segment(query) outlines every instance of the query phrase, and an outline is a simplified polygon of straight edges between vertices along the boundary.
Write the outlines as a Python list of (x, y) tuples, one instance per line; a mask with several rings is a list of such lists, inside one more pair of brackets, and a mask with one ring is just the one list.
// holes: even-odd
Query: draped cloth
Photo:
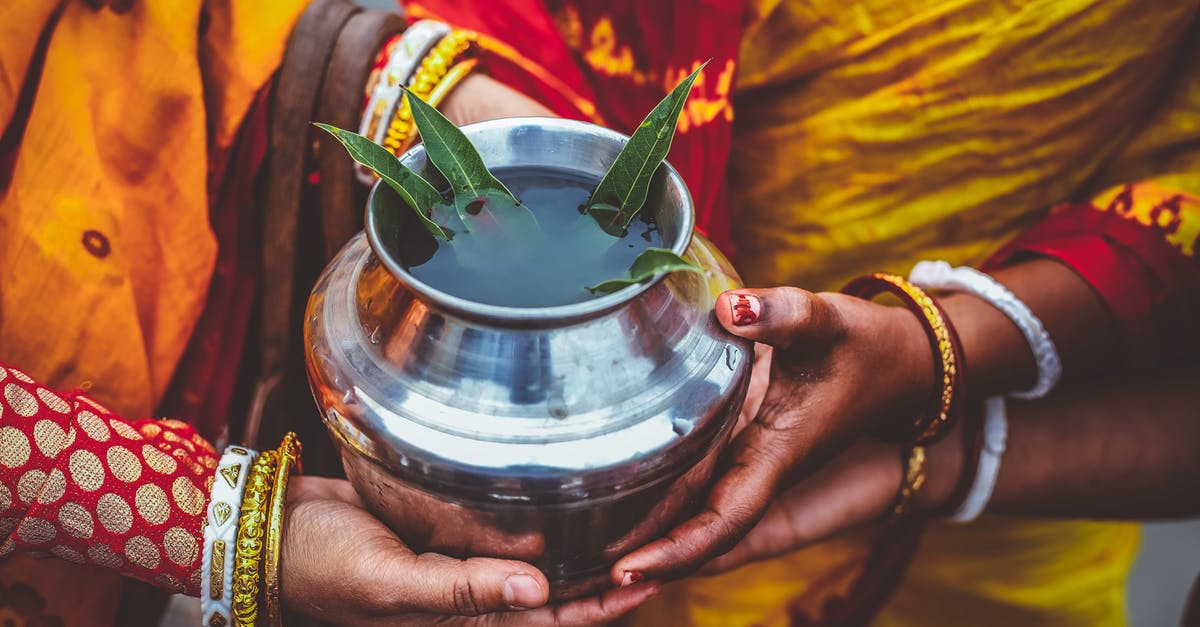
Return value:
[[(866, 270), (904, 271), (920, 257), (978, 264), (1015, 236), (996, 261), (1031, 253), (1057, 257), (1089, 281), (1108, 305), (1131, 352), (1155, 365), (1174, 348), (1196, 350), (1190, 340), (1162, 332), (1194, 312), (1196, 241), (1200, 228), (1200, 37), (1195, 36), (1196, 1), (1078, 0), (866, 0), (862, 2), (757, 0), (549, 0), (417, 0), (412, 16), (434, 15), (487, 34), (487, 71), (566, 115), (630, 131), (668, 88), (705, 60), (711, 59), (691, 98), (670, 157), (694, 193), (700, 227), (736, 257), (750, 283), (830, 287)], [(72, 390), (92, 384), (92, 396), (125, 416), (148, 416), (169, 396), (213, 433), (224, 422), (220, 400), (204, 397), (236, 364), (211, 360), (238, 342), (250, 286), (229, 278), (241, 264), (226, 242), (243, 242), (246, 202), (221, 202), (249, 190), (262, 155), (251, 138), (235, 156), (236, 137), (255, 137), (245, 116), (277, 67), (302, 0), (256, 3), (230, 0), (65, 0), (0, 4), (0, 356), (52, 389)], [(863, 529), (784, 557), (716, 577), (676, 583), (634, 618), (635, 625), (780, 625), (863, 619), (900, 574), (905, 577), (878, 620), (883, 625), (972, 624), (1122, 625), (1123, 581), (1138, 540), (1134, 526), (989, 517), (969, 527), (935, 526), (918, 547), (910, 536)], [(120, 581), (64, 562), (7, 559), (0, 568), (0, 593), (72, 625), (111, 623)], [(891, 548), (916, 549), (915, 567), (905, 572), (906, 552)]]
[[(279, 64), (290, 29), (307, 2), (287, 0), (264, 3), (235, 0), (62, 0), (0, 3), (0, 354), (50, 389), (91, 389), (91, 396), (121, 415), (147, 417), (159, 409), (175, 382), (173, 407), (195, 410), (188, 419), (204, 414), (206, 435), (213, 437), (226, 417), (221, 398), (208, 392), (229, 383), (239, 346), (256, 265), (237, 264), (236, 249), (254, 206), (245, 203), (262, 154), (248, 148), (233, 156), (248, 111)], [(0, 618), (21, 625), (52, 616), (69, 626), (137, 624), (129, 615), (116, 619), (124, 581), (114, 574), (60, 560), (38, 560), (17, 554), (0, 563)], [(135, 603), (154, 615), (155, 598), (142, 592)], [(185, 376), (175, 377), (179, 364), (191, 352)], [(196, 333), (202, 314), (210, 318)]]
[[(668, 159), (688, 182), (695, 202), (699, 229), (728, 251), (731, 243), (723, 172), (729, 155), (733, 116), (729, 101), (740, 43), (745, 0), (668, 1), (636, 4), (621, 2), (614, 6), (630, 6), (619, 18), (612, 17), (614, 9), (599, 3), (543, 3), (531, 0), (506, 0), (475, 4), (439, 0), (405, 3), (406, 14), (413, 19), (430, 16), (483, 34), (490, 53), (484, 57), (485, 71), (550, 107), (558, 115), (601, 123), (630, 134), (659, 100), (676, 84), (707, 61), (709, 65), (695, 82)], [(598, 30), (592, 35), (601, 45), (590, 51), (591, 63), (580, 63), (582, 28), (585, 23)], [(652, 37), (617, 41), (617, 30), (656, 34)]]
[[(550, 105), (558, 114), (601, 122), (628, 133), (673, 82), (668, 77), (711, 57), (670, 154), (697, 199), (698, 223), (732, 254), (750, 284), (833, 289), (854, 275), (874, 271), (906, 272), (918, 259), (945, 259), (956, 264), (1002, 263), (1026, 253), (1053, 256), (1077, 271), (1107, 303), (1129, 350), (1157, 363), (1173, 348), (1154, 328), (1176, 329), (1196, 305), (1195, 237), (1200, 224), (1197, 131), (1200, 127), (1200, 38), (1195, 37), (1197, 2), (1039, 0), (1017, 3), (982, 0), (748, 1), (405, 0), (410, 17), (438, 17), (489, 36), (496, 54), (489, 69), (499, 79)], [(968, 624), (1124, 625), (1124, 581), (1137, 547), (1136, 525), (987, 517), (968, 527), (934, 524), (877, 623), (885, 625)], [(862, 595), (880, 569), (904, 569), (904, 561), (880, 560), (880, 545), (898, 542), (875, 529), (852, 530), (817, 546), (720, 576), (675, 583), (633, 617), (633, 625), (761, 625), (854, 624), (872, 604)]]

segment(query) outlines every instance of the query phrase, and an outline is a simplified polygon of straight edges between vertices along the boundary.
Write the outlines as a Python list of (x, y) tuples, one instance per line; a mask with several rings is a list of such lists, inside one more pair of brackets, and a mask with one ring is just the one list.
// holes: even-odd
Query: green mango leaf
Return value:
[(620, 237), (645, 203), (653, 176), (668, 154), (680, 115), (695, 80), (707, 62), (676, 86), (646, 117), (629, 139), (592, 195), (586, 210), (610, 235)]
[(534, 215), (487, 169), (481, 156), (462, 131), (436, 109), (406, 89), (406, 93), (413, 117), (430, 161), (445, 177), (451, 187), (455, 208), (467, 230), (497, 231), (517, 239), (540, 237), (541, 231)]
[(669, 249), (657, 248), (652, 247), (645, 250), (634, 260), (629, 269), (630, 278), (609, 280), (587, 289), (593, 292), (602, 293), (612, 293), (625, 287), (647, 281), (660, 273), (667, 273), (681, 271), (701, 273), (702, 269), (690, 261), (681, 257)]
[(449, 240), (450, 236), (445, 230), (431, 219), (435, 207), (445, 201), (434, 187), (409, 168), (405, 166), (387, 149), (356, 133), (321, 123), (314, 123), (315, 126), (330, 133), (344, 146), (355, 161), (372, 170), (395, 191), (414, 211), (427, 231), (440, 240)]

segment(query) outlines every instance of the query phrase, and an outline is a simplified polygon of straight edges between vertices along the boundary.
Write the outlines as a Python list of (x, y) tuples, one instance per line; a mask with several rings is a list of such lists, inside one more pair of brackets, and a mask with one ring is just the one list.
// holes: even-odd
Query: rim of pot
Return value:
[[(599, 316), (624, 304), (664, 280), (669, 273), (658, 273), (648, 281), (623, 288), (615, 292), (576, 303), (544, 307), (519, 307), (490, 305), (451, 295), (420, 280), (405, 269), (382, 242), (374, 209), (375, 197), (383, 181), (377, 181), (368, 194), (365, 213), (365, 230), (373, 253), (394, 277), (423, 298), (445, 309), (465, 317), (503, 324), (530, 325), (553, 323), (563, 324)], [(616, 131), (586, 122), (550, 117), (516, 117), (492, 120), (466, 125), (460, 128), (469, 137), (498, 129), (514, 132), (524, 126), (535, 125), (542, 129), (582, 132), (623, 146), (629, 137)], [(675, 232), (669, 234), (675, 239), (669, 249), (679, 255), (684, 255), (691, 242), (695, 223), (694, 206), (689, 190), (677, 170), (664, 160), (666, 186), (679, 189), (682, 202)], [(418, 144), (399, 157), (407, 164), (424, 155), (424, 145)]]

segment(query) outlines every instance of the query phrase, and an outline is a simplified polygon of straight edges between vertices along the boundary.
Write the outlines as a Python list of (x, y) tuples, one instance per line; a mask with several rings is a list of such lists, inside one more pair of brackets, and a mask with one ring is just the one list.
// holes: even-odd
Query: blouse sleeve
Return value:
[(989, 260), (987, 267), (1000, 266), (1024, 255), (1039, 255), (1054, 258), (1070, 267), (1089, 284), (1106, 305), (1118, 329), (1127, 355), (1133, 364), (1146, 366), (1167, 364), (1196, 354), (1200, 343), (1200, 256), (1200, 198), (1148, 181), (1117, 186), (1101, 193), (1089, 202), (1065, 204), (1056, 208), (1047, 219), (1016, 237)]
[(173, 420), (125, 421), (80, 392), (63, 393), (47, 389), (18, 369), (0, 365), (0, 559), (19, 551), (52, 555), (71, 562), (99, 566), (177, 592), (199, 596), (202, 533), (208, 498), (219, 456), (189, 425)]

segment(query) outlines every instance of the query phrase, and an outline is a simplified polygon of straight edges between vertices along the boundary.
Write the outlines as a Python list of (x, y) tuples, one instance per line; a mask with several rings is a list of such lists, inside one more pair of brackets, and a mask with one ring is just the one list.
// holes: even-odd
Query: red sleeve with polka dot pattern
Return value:
[(0, 365), (0, 559), (19, 550), (49, 554), (68, 561), (105, 567), (170, 590), (198, 596), (205, 510), (219, 454), (189, 426), (176, 420), (128, 421), (110, 412), (80, 392), (60, 394), (41, 386), (21, 371)]

